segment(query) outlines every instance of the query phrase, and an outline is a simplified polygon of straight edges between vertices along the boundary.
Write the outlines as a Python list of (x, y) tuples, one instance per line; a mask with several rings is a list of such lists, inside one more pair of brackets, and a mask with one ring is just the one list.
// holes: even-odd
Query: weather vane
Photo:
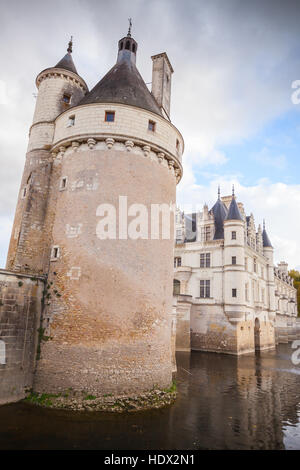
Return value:
[(132, 22), (132, 18), (130, 18), (128, 19), (129, 23), (128, 35), (127, 36), (131, 37), (131, 32)]
[(71, 36), (71, 38), (68, 44), (68, 47), (67, 52), (72, 53), (73, 40), (73, 36)]

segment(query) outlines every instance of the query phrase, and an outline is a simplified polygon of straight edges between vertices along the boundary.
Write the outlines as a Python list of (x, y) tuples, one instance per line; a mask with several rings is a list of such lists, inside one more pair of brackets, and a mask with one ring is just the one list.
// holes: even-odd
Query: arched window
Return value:
[(123, 40), (120, 44), (119, 50), (122, 50), (123, 48)]
[(135, 45), (133, 42), (132, 47), (132, 52), (135, 53)]
[(130, 41), (127, 41), (125, 47), (125, 49), (129, 50), (130, 48)]
[(176, 279), (174, 279), (173, 282), (173, 295), (179, 295), (180, 293), (180, 281)]

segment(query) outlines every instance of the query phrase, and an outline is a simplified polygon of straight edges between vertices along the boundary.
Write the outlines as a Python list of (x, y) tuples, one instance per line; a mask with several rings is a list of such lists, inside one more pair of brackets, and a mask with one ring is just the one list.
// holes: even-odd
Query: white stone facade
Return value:
[[(287, 264), (283, 263), (274, 268), (272, 246), (265, 246), (264, 235), (260, 225), (256, 231), (253, 215), (246, 217), (242, 203), (238, 203), (241, 220), (223, 220), (224, 236), (215, 240), (216, 229), (214, 212), (205, 205), (203, 211), (186, 217), (178, 210), (176, 217), (176, 241), (174, 258), (174, 303), (177, 307), (177, 349), (189, 349), (189, 340), (192, 349), (206, 350), (236, 354), (251, 352), (257, 349), (267, 349), (275, 347), (275, 342), (294, 338), (296, 329), (297, 306), (296, 293), (292, 280), (288, 275)], [(228, 210), (232, 197), (223, 197), (221, 201)], [(182, 310), (186, 310), (184, 327), (182, 321)], [(192, 218), (194, 230), (191, 234)], [(187, 316), (191, 317), (187, 323)]]

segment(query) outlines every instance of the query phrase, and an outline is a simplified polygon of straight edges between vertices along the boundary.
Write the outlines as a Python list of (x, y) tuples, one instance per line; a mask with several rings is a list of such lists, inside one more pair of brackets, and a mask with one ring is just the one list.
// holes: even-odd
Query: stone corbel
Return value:
[(134, 146), (134, 142), (130, 140), (129, 140), (125, 142), (125, 146), (128, 152), (129, 150), (129, 153)]
[(60, 148), (59, 146), (59, 151), (58, 156), (59, 158), (64, 156), (65, 150), (66, 152), (66, 147), (62, 146)]
[(72, 149), (75, 151), (77, 151), (78, 148), (80, 144), (78, 141), (73, 141), (71, 145), (72, 145)]
[(93, 149), (96, 144), (96, 140), (92, 138), (90, 138), (87, 140), (87, 144), (90, 149)]
[(105, 141), (108, 149), (111, 149), (115, 142), (116, 141), (112, 138), (107, 138)]
[(158, 160), (159, 164), (163, 164), (164, 159), (165, 155), (163, 152), (159, 152), (157, 155)]
[(145, 156), (146, 158), (149, 154), (151, 150), (151, 147), (147, 145), (143, 146), (144, 157)]
[(168, 166), (170, 171), (173, 175), (175, 174), (174, 169), (174, 162), (173, 160), (169, 160), (168, 162)]

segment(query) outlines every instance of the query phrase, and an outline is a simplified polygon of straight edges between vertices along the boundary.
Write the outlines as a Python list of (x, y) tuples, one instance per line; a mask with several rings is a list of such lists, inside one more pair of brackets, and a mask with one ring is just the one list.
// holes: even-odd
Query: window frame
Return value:
[[(153, 132), (153, 134), (156, 130), (156, 122), (151, 120), (149, 120), (148, 123), (148, 130), (149, 132)], [(152, 128), (150, 127), (153, 126)]]
[[(109, 122), (107, 123), (115, 122), (115, 111), (109, 110), (105, 110), (104, 122)], [(108, 116), (111, 115), (113, 116), (113, 119), (111, 120), (108, 119)]]

